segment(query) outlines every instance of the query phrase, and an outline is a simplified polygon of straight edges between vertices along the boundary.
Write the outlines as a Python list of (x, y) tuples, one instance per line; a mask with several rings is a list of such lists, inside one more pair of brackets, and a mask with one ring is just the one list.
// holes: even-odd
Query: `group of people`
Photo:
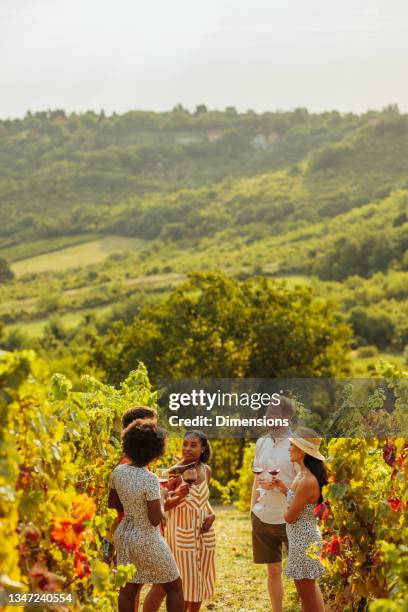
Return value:
[[(150, 408), (138, 407), (127, 411), (123, 418), (123, 459), (113, 471), (108, 505), (118, 511), (118, 524), (114, 533), (117, 564), (133, 564), (136, 570), (131, 580), (119, 590), (119, 612), (133, 612), (138, 610), (141, 589), (144, 584), (152, 585), (144, 600), (142, 612), (157, 612), (165, 598), (168, 612), (198, 612), (203, 601), (213, 598), (215, 582), (215, 515), (209, 501), (211, 445), (205, 434), (194, 430), (186, 433), (183, 441), (182, 458), (178, 466), (178, 475), (161, 484), (158, 477), (148, 468), (149, 464), (163, 455), (166, 447), (166, 431), (158, 424), (156, 412)], [(287, 427), (274, 428), (256, 442), (254, 464), (255, 475), (251, 503), (252, 536), (254, 562), (267, 565), (268, 590), (273, 612), (283, 611), (282, 548), (286, 545), (288, 556), (285, 573), (294, 580), (304, 612), (324, 612), (324, 603), (317, 581), (323, 570), (319, 557), (321, 537), (313, 510), (322, 500), (322, 489), (328, 480), (323, 456), (319, 451), (320, 440), (312, 429), (298, 428), (293, 434)], [(294, 410), (291, 401), (283, 397), (279, 409), (280, 416), (292, 418)], [(184, 474), (193, 466), (195, 478), (188, 480)], [(276, 416), (277, 408), (270, 406), (266, 416)]]

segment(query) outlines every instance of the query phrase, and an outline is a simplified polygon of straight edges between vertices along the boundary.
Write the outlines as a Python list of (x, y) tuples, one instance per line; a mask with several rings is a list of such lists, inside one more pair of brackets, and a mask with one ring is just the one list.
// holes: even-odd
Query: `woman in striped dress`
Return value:
[[(182, 464), (197, 463), (191, 480), (196, 479), (195, 484), (191, 484), (188, 495), (182, 498), (178, 496), (173, 502), (171, 495), (165, 503), (165, 508), (168, 512), (167, 519), (167, 540), (177, 563), (182, 579), (185, 604), (185, 612), (198, 612), (203, 601), (212, 598), (215, 584), (215, 533), (213, 527), (215, 516), (209, 502), (209, 483), (211, 476), (211, 469), (207, 464), (211, 455), (210, 443), (204, 433), (197, 431), (191, 431), (185, 435), (183, 443), (183, 453)], [(144, 610), (152, 611), (158, 609), (155, 603), (158, 599), (160, 586), (154, 585), (146, 600)], [(188, 471), (183, 473), (183, 480), (188, 481)]]

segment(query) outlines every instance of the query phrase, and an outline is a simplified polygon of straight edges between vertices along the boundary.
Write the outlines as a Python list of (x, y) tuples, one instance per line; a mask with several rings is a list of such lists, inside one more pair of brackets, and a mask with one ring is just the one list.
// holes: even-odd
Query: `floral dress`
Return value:
[(149, 521), (147, 501), (160, 500), (160, 487), (158, 477), (144, 468), (124, 464), (116, 467), (113, 472), (112, 479), (112, 487), (116, 490), (124, 510), (124, 517), (114, 533), (114, 543), (117, 553), (117, 565), (135, 564), (136, 571), (130, 582), (143, 584), (172, 582), (177, 579), (180, 575), (174, 558), (166, 542), (161, 534), (159, 526), (153, 526)]
[[(317, 520), (313, 512), (314, 504), (308, 503), (303, 509), (296, 520), (291, 524), (287, 524), (286, 528), (288, 540), (288, 558), (285, 572), (286, 576), (295, 580), (308, 579), (316, 579), (325, 571), (319, 559), (321, 552), (322, 537), (320, 531), (317, 526)], [(294, 496), (294, 492), (290, 488), (287, 495), (289, 504)]]

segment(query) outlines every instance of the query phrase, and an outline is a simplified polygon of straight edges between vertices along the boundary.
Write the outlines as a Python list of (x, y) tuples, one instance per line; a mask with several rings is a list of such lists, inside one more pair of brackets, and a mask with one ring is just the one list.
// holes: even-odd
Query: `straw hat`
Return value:
[(289, 437), (289, 440), (301, 450), (307, 454), (317, 459), (324, 461), (325, 457), (320, 453), (319, 449), (321, 442), (321, 438), (319, 438), (316, 432), (312, 429), (301, 426), (297, 428), (293, 435), (293, 437)]

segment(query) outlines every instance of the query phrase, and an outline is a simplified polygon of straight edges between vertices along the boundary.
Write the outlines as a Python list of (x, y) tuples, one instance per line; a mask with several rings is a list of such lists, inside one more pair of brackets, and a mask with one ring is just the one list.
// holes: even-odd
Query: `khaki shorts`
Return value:
[(253, 513), (251, 513), (252, 529), (253, 557), (254, 563), (260, 564), (265, 563), (274, 563), (282, 561), (282, 543), (288, 550), (288, 542), (286, 532), (286, 524), (272, 524), (264, 523)]

